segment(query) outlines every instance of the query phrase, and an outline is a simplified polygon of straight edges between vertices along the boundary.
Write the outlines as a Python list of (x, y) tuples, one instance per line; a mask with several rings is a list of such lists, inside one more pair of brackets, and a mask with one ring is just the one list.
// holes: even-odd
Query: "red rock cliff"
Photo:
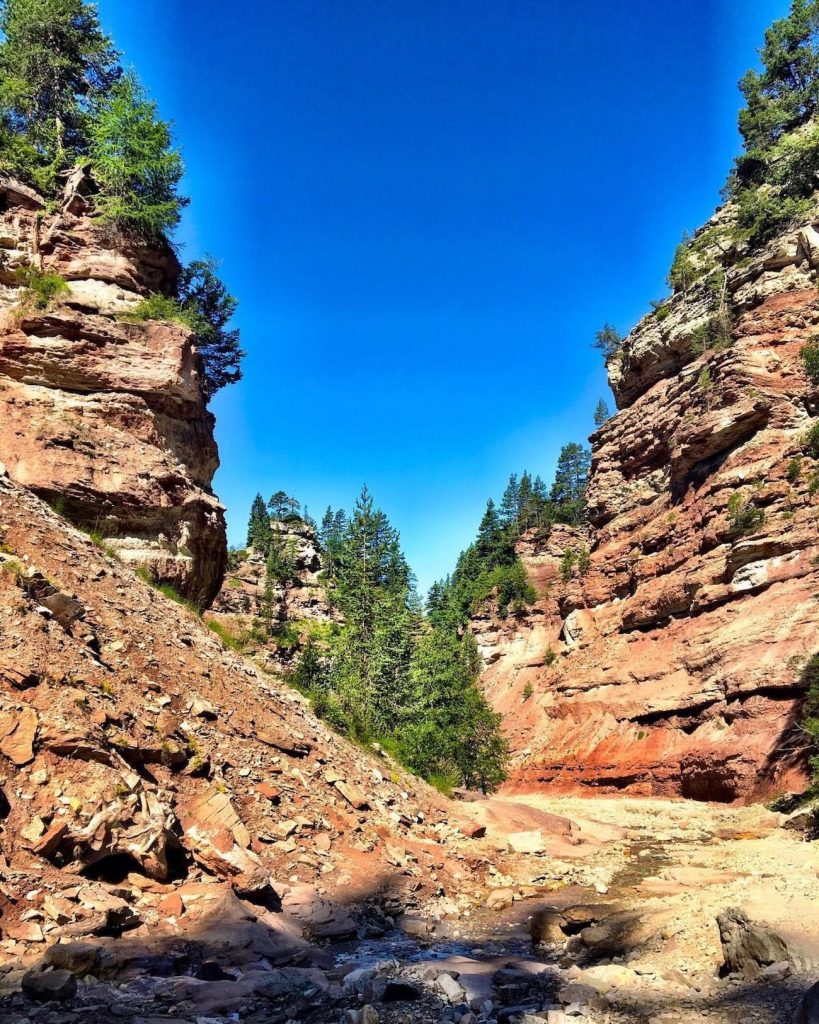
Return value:
[[(171, 247), (113, 246), (87, 216), (81, 181), (70, 183), (61, 209), (52, 213), (30, 188), (0, 180), (0, 457), (13, 479), (51, 502), (75, 523), (102, 534), (123, 560), (149, 565), (153, 575), (199, 601), (210, 601), (220, 584), (227, 553), (223, 509), (209, 488), (218, 463), (212, 415), (207, 411), (200, 384), (199, 363), (190, 333), (181, 325), (161, 322), (135, 323), (122, 319), (148, 292), (168, 290), (179, 268)], [(43, 311), (24, 301), (16, 269), (27, 264), (63, 276), (70, 288)]]
[[(473, 624), (487, 664), (482, 683), (493, 705), (504, 714), (514, 753), (511, 787), (605, 788), (723, 800), (753, 797), (805, 785), (804, 752), (798, 721), (808, 659), (819, 650), (819, 578), (817, 536), (819, 465), (804, 452), (804, 435), (816, 420), (819, 396), (805, 375), (799, 351), (819, 328), (815, 259), (818, 237), (813, 224), (804, 224), (753, 257), (729, 250), (720, 254), (733, 321), (731, 345), (698, 355), (695, 332), (709, 314), (703, 291), (675, 295), (661, 316), (644, 317), (608, 370), (620, 411), (592, 437), (593, 461), (588, 500), (590, 523), (587, 535), (559, 526), (547, 538), (523, 537), (519, 550), (542, 599), (523, 617), (499, 620), (491, 608)], [(564, 582), (559, 565), (566, 548), (590, 551), (589, 568)], [(708, 227), (719, 226), (728, 214), (723, 210)]]

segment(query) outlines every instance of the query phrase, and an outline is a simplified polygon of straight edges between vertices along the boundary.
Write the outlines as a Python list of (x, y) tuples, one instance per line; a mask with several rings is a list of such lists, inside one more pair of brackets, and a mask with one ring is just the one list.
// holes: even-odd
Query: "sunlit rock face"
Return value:
[[(487, 664), (481, 681), (492, 704), (503, 713), (514, 756), (510, 787), (625, 790), (729, 801), (805, 787), (805, 742), (797, 725), (809, 658), (819, 650), (819, 576), (817, 538), (819, 463), (804, 451), (804, 438), (819, 410), (819, 394), (806, 377), (799, 351), (819, 328), (813, 224), (807, 224), (775, 241), (765, 252), (727, 267), (727, 289), (733, 311), (733, 343), (721, 351), (698, 352), (694, 332), (707, 315), (701, 294), (675, 295), (663, 317), (644, 317), (609, 370), (620, 411), (592, 436), (593, 462), (588, 498), (590, 525), (582, 536), (562, 526), (546, 538), (525, 535), (518, 548), (541, 597), (523, 617), (499, 619), (491, 606), (472, 624)], [(563, 581), (559, 561), (568, 547), (590, 550), (588, 571)]]
[[(198, 602), (208, 603), (220, 586), (226, 555), (224, 510), (209, 488), (218, 462), (212, 419), (202, 393), (199, 361), (190, 333), (179, 324), (129, 322), (127, 315), (147, 293), (170, 288), (180, 267), (170, 246), (133, 246), (110, 240), (91, 220), (80, 182), (69, 183), (62, 209), (48, 213), (40, 196), (18, 183), (0, 181), (0, 456), (13, 479), (45, 498), (75, 523), (104, 537), (124, 560), (146, 565), (157, 580), (167, 582)], [(29, 265), (63, 277), (69, 288), (43, 309), (24, 301), (17, 269)]]

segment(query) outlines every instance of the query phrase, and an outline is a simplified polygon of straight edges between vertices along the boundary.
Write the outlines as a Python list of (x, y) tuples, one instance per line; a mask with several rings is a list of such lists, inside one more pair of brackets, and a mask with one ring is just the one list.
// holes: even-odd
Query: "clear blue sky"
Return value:
[(243, 543), (249, 505), (256, 491), (286, 490), (305, 502), (318, 518), (327, 504), (350, 506), (364, 481), (398, 529), (422, 588), (448, 571), (473, 534), (488, 496), (500, 493), (510, 471), (526, 468), (550, 480), (560, 445), (589, 435), (595, 401), (608, 393), (592, 334), (607, 319), (625, 331), (663, 291), (665, 273), (679, 235), (709, 217), (736, 148), (737, 77), (754, 61), (765, 25), (788, 9), (785, 0), (626, 0), (251, 0), (227, 5), (221, 0), (101, 0), (102, 20), (175, 126), (187, 163), (186, 188), (193, 200), (180, 233), (185, 259), (210, 251), (222, 260), (223, 276), (241, 303), (238, 319), (247, 353), (244, 382), (217, 395), (214, 405), (222, 464), (214, 485), (227, 506), (231, 542)]

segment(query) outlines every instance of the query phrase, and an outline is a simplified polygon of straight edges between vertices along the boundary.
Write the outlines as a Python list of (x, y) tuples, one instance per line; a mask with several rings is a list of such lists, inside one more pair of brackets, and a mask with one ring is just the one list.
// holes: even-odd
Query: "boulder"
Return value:
[(35, 970), (27, 972), (22, 979), (22, 991), (33, 1000), (40, 1002), (71, 1000), (77, 993), (77, 980), (75, 975), (67, 970), (60, 970), (42, 972)]

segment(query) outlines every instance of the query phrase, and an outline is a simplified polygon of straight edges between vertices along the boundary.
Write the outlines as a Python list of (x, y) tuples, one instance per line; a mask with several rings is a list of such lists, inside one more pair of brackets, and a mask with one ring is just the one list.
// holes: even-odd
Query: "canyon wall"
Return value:
[[(703, 287), (674, 295), (664, 309), (641, 320), (608, 370), (620, 411), (593, 435), (588, 528), (554, 527), (548, 536), (524, 535), (518, 549), (541, 598), (523, 616), (500, 618), (491, 604), (472, 624), (487, 666), (481, 682), (493, 706), (503, 713), (513, 751), (512, 788), (625, 790), (728, 801), (805, 788), (805, 741), (797, 723), (811, 658), (819, 649), (819, 577), (817, 537), (819, 466), (804, 443), (819, 408), (819, 392), (806, 376), (799, 351), (819, 328), (819, 301), (815, 269), (819, 238), (811, 222), (787, 233), (756, 255), (720, 249), (732, 341), (701, 352), (701, 327), (714, 312)], [(567, 571), (562, 560), (566, 550), (588, 551), (587, 565)], [(705, 229), (717, 237), (729, 211), (721, 211)]]
[[(207, 603), (219, 588), (226, 557), (224, 510), (209, 488), (218, 463), (212, 420), (202, 393), (199, 361), (190, 332), (179, 323), (128, 321), (128, 315), (149, 292), (166, 292), (172, 287), (180, 267), (170, 246), (143, 246), (112, 240), (91, 220), (85, 195), (89, 182), (78, 171), (67, 184), (62, 205), (55, 211), (30, 189), (10, 180), (0, 180), (0, 459), (13, 479), (45, 499), (79, 526), (102, 536), (124, 561), (146, 565), (157, 580), (170, 583), (193, 600)], [(18, 269), (28, 267), (61, 276), (69, 288), (41, 309), (23, 287)]]

